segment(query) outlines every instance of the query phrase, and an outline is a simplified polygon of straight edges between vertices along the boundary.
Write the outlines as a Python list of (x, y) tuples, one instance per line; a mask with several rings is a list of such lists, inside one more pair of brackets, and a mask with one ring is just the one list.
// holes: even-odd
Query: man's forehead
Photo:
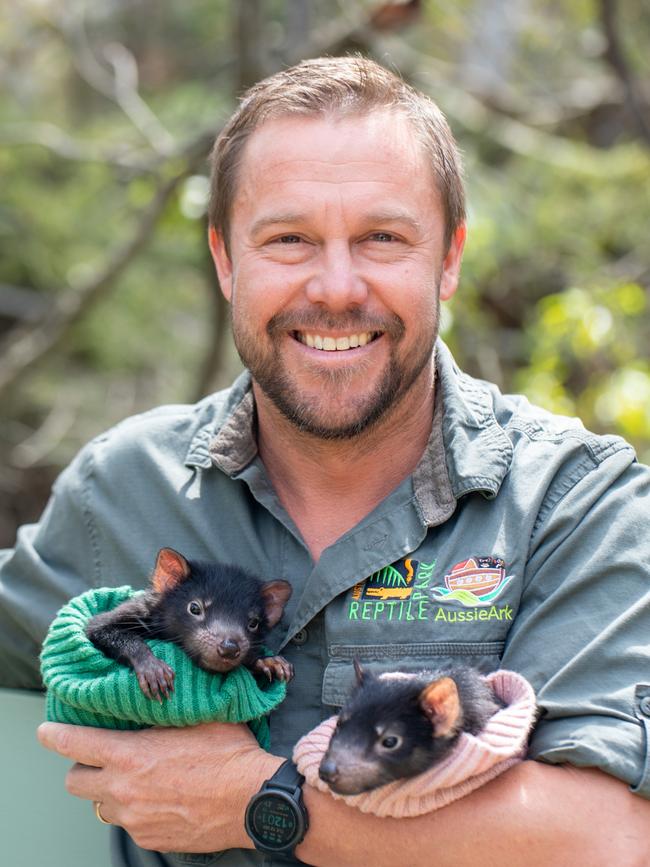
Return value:
[(370, 161), (380, 163), (413, 161), (426, 162), (426, 153), (411, 124), (401, 110), (379, 109), (368, 114), (285, 115), (265, 121), (251, 135), (244, 148), (240, 168), (240, 174), (254, 173), (260, 163), (279, 167), (296, 159), (302, 160), (307, 168), (311, 161), (314, 171), (319, 164), (344, 165)]
[(259, 218), (268, 207), (275, 212), (277, 199), (283, 200), (282, 210), (286, 210), (288, 200), (304, 212), (306, 204), (326, 206), (341, 196), (371, 210), (376, 209), (380, 200), (392, 208), (406, 196), (426, 197), (428, 206), (439, 195), (428, 157), (402, 112), (383, 110), (370, 115), (336, 116), (287, 116), (267, 121), (255, 131), (246, 145), (238, 171), (233, 217), (236, 221), (241, 208)]

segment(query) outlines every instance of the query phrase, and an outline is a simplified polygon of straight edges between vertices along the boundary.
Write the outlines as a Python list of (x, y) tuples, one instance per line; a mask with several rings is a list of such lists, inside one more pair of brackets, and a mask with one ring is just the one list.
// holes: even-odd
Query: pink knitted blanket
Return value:
[(304, 736), (294, 747), (293, 759), (308, 784), (365, 812), (381, 816), (404, 817), (420, 815), (438, 809), (471, 792), (524, 758), (529, 732), (535, 720), (536, 709), (534, 692), (527, 680), (520, 675), (510, 671), (500, 670), (487, 675), (486, 679), (505, 706), (491, 717), (483, 731), (476, 736), (463, 732), (452, 752), (428, 771), (411, 778), (392, 782), (371, 791), (355, 795), (340, 795), (333, 792), (318, 776), (318, 767), (326, 751), (337, 720), (336, 716), (330, 717)]

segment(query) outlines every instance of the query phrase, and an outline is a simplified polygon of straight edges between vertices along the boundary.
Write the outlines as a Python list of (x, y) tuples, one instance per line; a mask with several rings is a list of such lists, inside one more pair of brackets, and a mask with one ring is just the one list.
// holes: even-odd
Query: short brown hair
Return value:
[(267, 120), (294, 115), (318, 116), (323, 115), (350, 116), (367, 114), (374, 109), (387, 108), (401, 111), (414, 128), (430, 158), (445, 212), (445, 249), (449, 246), (454, 233), (465, 217), (465, 202), (460, 155), (451, 131), (441, 111), (432, 100), (377, 63), (361, 56), (347, 56), (307, 60), (265, 79), (251, 87), (244, 95), (238, 108), (217, 138), (211, 156), (212, 172), (208, 215), (211, 224), (220, 232), (229, 251), (230, 214), (235, 193), (238, 169), (246, 142), (251, 134)]

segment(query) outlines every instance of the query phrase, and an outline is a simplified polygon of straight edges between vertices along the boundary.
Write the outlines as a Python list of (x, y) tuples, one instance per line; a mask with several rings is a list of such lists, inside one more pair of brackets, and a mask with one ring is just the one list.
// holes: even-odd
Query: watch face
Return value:
[(283, 849), (296, 840), (299, 820), (298, 810), (289, 796), (285, 797), (281, 794), (265, 793), (252, 804), (248, 814), (247, 819), (254, 837), (268, 849)]

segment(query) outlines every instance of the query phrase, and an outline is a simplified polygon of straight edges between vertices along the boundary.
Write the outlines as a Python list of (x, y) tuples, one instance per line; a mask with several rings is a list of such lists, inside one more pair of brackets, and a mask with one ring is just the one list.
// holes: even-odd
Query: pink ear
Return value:
[(462, 723), (460, 701), (457, 688), (453, 679), (449, 677), (444, 677), (428, 684), (421, 692), (419, 698), (419, 703), (422, 710), (432, 723), (434, 737), (448, 737), (454, 735)]
[(357, 685), (360, 686), (364, 683), (365, 673), (357, 657), (353, 658), (353, 663), (356, 680)]
[(163, 548), (158, 552), (156, 563), (151, 581), (154, 590), (158, 592), (167, 592), (173, 589), (189, 577), (191, 572), (189, 564), (183, 556), (171, 548)]
[(283, 613), (286, 604), (292, 594), (292, 587), (290, 583), (281, 579), (263, 583), (261, 589), (268, 626), (272, 627), (278, 623)]

